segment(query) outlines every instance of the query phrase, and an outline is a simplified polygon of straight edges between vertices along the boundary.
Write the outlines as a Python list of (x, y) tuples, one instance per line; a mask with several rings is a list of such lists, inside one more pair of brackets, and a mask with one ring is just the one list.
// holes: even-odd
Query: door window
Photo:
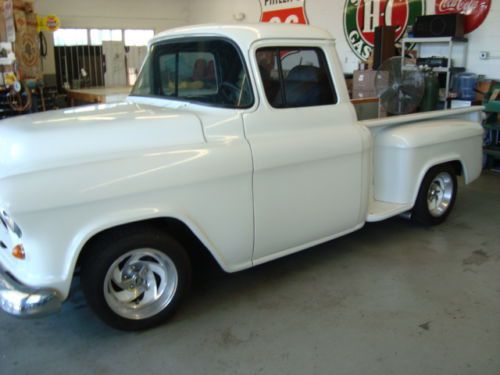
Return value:
[(256, 56), (259, 69), (268, 102), (274, 107), (279, 108), (302, 107), (328, 105), (337, 103), (337, 98), (327, 66), (323, 51), (318, 48), (295, 48), (266, 47), (257, 50)]

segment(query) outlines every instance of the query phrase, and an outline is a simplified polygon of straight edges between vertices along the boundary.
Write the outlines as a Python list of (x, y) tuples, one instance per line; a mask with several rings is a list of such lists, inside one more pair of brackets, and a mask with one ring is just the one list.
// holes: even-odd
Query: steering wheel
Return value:
[(234, 104), (238, 99), (239, 98), (241, 89), (237, 87), (237, 86), (229, 82), (225, 81), (220, 83), (220, 92), (225, 100), (231, 104)]

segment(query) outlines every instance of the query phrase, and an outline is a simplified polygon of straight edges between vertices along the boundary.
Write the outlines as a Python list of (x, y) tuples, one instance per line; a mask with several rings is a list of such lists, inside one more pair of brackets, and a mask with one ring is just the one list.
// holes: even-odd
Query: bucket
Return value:
[(472, 73), (460, 73), (456, 78), (455, 85), (456, 83), (456, 90), (459, 99), (464, 100), (473, 101), (476, 97), (476, 93), (475, 91), (477, 84), (478, 79), (476, 74)]

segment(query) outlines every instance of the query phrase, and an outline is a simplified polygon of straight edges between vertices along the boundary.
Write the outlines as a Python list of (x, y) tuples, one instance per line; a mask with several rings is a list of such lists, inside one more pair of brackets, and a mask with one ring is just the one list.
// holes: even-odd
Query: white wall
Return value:
[[(473, 32), (467, 35), (469, 40), (468, 47), (468, 61), (467, 66), (468, 70), (478, 74), (483, 74), (489, 78), (500, 79), (500, 0), (492, 0), (492, 6), (489, 15), (483, 24)], [(480, 60), (480, 51), (488, 51), (493, 56), (498, 59)]]
[(208, 1), (198, 0), (189, 0), (189, 12), (188, 21), (192, 24), (217, 22), (218, 23), (231, 23), (235, 22), (233, 18), (234, 14), (242, 12), (246, 14), (246, 18), (242, 22), (254, 23), (259, 21), (261, 13), (261, 9), (259, 0), (234, 0), (230, 1), (226, 0), (212, 0)]
[(188, 5), (187, 1), (169, 0), (96, 0), (35, 0), (35, 10), (39, 15), (55, 14), (61, 19), (62, 27), (69, 28), (92, 28), (135, 28), (146, 29), (151, 28), (158, 32), (168, 28), (186, 24), (188, 17)]
[[(189, 5), (186, 1), (170, 0), (109, 0), (105, 1), (99, 0), (34, 0), (36, 14), (43, 15), (54, 14), (60, 17), (62, 28), (122, 28), (153, 29), (156, 33), (166, 29), (188, 24)], [(48, 55), (43, 61), (44, 74), (55, 74), (55, 66), (52, 33), (45, 32), (48, 45)]]
[[(491, 78), (500, 78), (500, 60), (479, 60), (479, 51), (488, 51), (494, 56), (500, 56), (500, 27), (496, 26), (500, 23), (500, 0), (492, 0), (492, 8), (487, 19), (479, 29), (468, 35), (469, 41), (468, 70), (480, 74), (484, 74)], [(327, 29), (336, 38), (338, 51), (345, 71), (350, 73), (357, 65), (359, 59), (352, 53), (344, 35), (343, 26), (343, 12), (345, 0), (306, 0), (306, 11), (309, 21), (313, 25)], [(234, 22), (232, 15), (241, 12), (246, 13), (246, 19), (242, 22), (258, 22), (260, 17), (260, 5), (259, 0), (214, 0), (210, 1), (204, 0), (190, 0), (190, 9), (188, 19), (189, 23)], [(427, 0), (427, 14), (434, 13), (435, 0)]]

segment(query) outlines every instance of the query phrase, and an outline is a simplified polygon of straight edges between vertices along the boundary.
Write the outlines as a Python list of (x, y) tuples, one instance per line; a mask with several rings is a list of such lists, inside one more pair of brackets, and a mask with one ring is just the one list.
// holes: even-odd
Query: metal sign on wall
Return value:
[(436, 14), (457, 13), (461, 13), (465, 15), (465, 25), (464, 23), (465, 33), (470, 33), (476, 29), (484, 22), (491, 8), (491, 0), (436, 0), (435, 9)]
[(402, 38), (408, 26), (413, 24), (417, 17), (425, 14), (425, 0), (346, 0), (344, 10), (344, 31), (348, 43), (353, 52), (362, 60), (367, 60), (373, 50), (375, 35), (375, 28), (378, 26), (397, 26), (396, 33), (396, 41)]
[(305, 0), (260, 0), (261, 8), (262, 9), (260, 22), (280, 23), (308, 24), (307, 17), (305, 11)]

